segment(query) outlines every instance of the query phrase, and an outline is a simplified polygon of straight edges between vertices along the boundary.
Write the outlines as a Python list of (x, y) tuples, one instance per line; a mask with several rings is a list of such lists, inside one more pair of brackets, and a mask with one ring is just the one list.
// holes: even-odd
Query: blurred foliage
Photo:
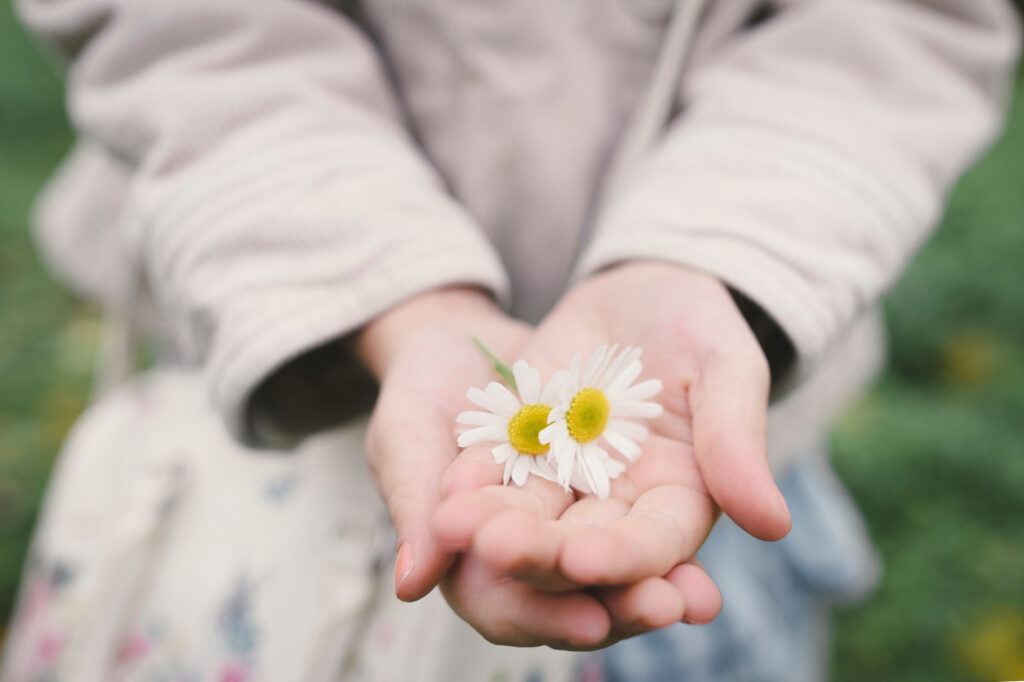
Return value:
[(71, 345), (82, 345), (68, 338), (68, 329), (89, 312), (46, 274), (36, 258), (26, 223), (33, 197), (68, 146), (71, 138), (61, 109), (62, 86), (56, 69), (42, 58), (13, 21), (9, 2), (0, 4), (0, 134), (0, 622), (4, 621), (11, 607), (32, 524), (40, 503), (40, 496), (57, 449), (71, 422), (85, 404), (89, 367), (66, 361)]
[(951, 199), (943, 225), (887, 298), (885, 308), (891, 336), (889, 366), (879, 386), (842, 420), (833, 438), (835, 465), (860, 504), (887, 568), (880, 589), (867, 603), (840, 615), (835, 632), (834, 680), (1024, 680), (1024, 448), (1024, 185), (1024, 71), (1020, 72), (1009, 125), (998, 145), (961, 180)]
[[(1002, 142), (958, 184), (942, 227), (890, 295), (885, 306), (891, 329), (891, 364), (878, 387), (844, 418), (833, 438), (836, 466), (860, 503), (887, 569), (880, 590), (863, 604), (840, 614), (835, 631), (833, 678), (840, 682), (869, 679), (914, 681), (1024, 679), (1024, 409), (1024, 155), (1024, 88), (1018, 88), (1011, 124)], [(6, 2), (0, 6), (0, 252), (0, 623), (6, 619), (45, 480), (60, 442), (85, 402), (97, 324), (95, 312), (68, 295), (45, 273), (33, 251), (27, 225), (32, 198), (71, 141), (61, 110), (61, 84), (56, 72), (20, 32)]]

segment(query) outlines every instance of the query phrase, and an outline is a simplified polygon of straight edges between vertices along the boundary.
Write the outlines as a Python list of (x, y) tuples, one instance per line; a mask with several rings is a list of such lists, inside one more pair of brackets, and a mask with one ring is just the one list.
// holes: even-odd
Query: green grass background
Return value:
[[(842, 420), (833, 437), (836, 466), (863, 509), (887, 567), (881, 587), (865, 604), (840, 612), (834, 635), (833, 680), (1024, 680), (1024, 88), (1018, 86), (1008, 128), (1001, 142), (958, 185), (942, 227), (885, 301), (891, 332), (891, 363), (879, 385)], [(5, 1), (0, 7), (0, 623), (11, 610), (17, 578), (48, 471), (64, 434), (85, 404), (97, 326), (95, 311), (71, 297), (46, 274), (33, 250), (27, 224), (32, 198), (70, 143), (58, 76), (18, 28)]]

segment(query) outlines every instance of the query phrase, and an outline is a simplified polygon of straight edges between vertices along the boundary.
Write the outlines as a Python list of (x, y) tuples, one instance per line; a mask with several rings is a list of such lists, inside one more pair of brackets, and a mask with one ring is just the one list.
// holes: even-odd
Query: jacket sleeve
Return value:
[(69, 59), (68, 92), (71, 119), (79, 134), (130, 169), (119, 228), (156, 303), (161, 322), (186, 360), (204, 366), (214, 403), (236, 435), (251, 439), (246, 404), (256, 387), (287, 361), (348, 333), (389, 307), (418, 292), (451, 283), (475, 284), (503, 296), (507, 283), (500, 260), (480, 230), (449, 196), (406, 132), (384, 68), (371, 41), (341, 12), (307, 0), (247, 0), (240, 2), (121, 0), (19, 0), (21, 15), (28, 24)]
[(998, 132), (1019, 30), (1012, 9), (1001, 0), (792, 0), (774, 3), (771, 17), (739, 32), (694, 63), (680, 90), (680, 112), (660, 141), (611, 196), (578, 267), (582, 276), (621, 260), (639, 258), (665, 259), (711, 272), (764, 311), (787, 336), (796, 353), (790, 378), (806, 375), (846, 327), (891, 284), (940, 217), (944, 196), (963, 169)]

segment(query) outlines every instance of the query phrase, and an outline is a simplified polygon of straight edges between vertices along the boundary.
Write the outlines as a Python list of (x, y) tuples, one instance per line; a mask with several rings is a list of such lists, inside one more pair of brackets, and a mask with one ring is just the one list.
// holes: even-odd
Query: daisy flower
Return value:
[(662, 385), (656, 378), (633, 384), (642, 370), (641, 349), (628, 347), (617, 354), (618, 344), (609, 348), (603, 344), (593, 352), (580, 375), (580, 354), (574, 357), (567, 373), (559, 379), (559, 396), (548, 417), (549, 424), (539, 433), (539, 442), (550, 444), (552, 457), (557, 465), (557, 482), (568, 490), (569, 485), (584, 493), (594, 493), (605, 499), (610, 492), (610, 482), (625, 470), (625, 464), (611, 455), (598, 440), (616, 450), (632, 462), (642, 453), (639, 444), (650, 434), (645, 426), (630, 419), (658, 417), (662, 412), (662, 405), (648, 400), (661, 391)]
[(466, 395), (469, 400), (486, 411), (464, 411), (455, 418), (458, 424), (475, 427), (462, 432), (458, 437), (459, 446), (464, 447), (483, 442), (499, 443), (491, 450), (497, 464), (504, 464), (503, 482), (507, 485), (510, 480), (521, 487), (531, 473), (552, 481), (556, 480), (555, 468), (549, 463), (549, 445), (539, 441), (538, 433), (547, 426), (551, 406), (558, 395), (558, 387), (562, 379), (563, 371), (542, 387), (540, 372), (521, 360), (512, 367), (516, 392), (497, 382), (490, 382), (485, 389), (470, 388)]

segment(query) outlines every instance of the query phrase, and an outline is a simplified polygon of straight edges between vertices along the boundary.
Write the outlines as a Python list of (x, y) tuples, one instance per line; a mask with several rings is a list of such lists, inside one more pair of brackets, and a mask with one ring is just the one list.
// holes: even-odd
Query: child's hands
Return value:
[[(367, 452), (380, 489), (390, 507), (401, 547), (396, 573), (396, 591), (402, 599), (416, 599), (428, 592), (451, 566), (454, 551), (467, 550), (443, 582), (446, 598), (459, 614), (492, 641), (509, 644), (547, 644), (564, 648), (591, 648), (679, 620), (709, 621), (721, 606), (716, 588), (698, 566), (688, 561), (705, 538), (715, 517), (714, 500), (753, 535), (778, 538), (788, 530), (788, 515), (764, 462), (763, 439), (768, 377), (763, 355), (724, 288), (711, 278), (676, 267), (636, 263), (594, 279), (571, 294), (532, 337), (526, 326), (505, 317), (480, 293), (456, 289), (424, 294), (376, 320), (361, 334), (356, 346), (383, 383), (371, 424)], [(465, 389), (494, 379), (489, 363), (467, 345), (470, 336), (479, 335), (504, 359), (525, 358), (543, 370), (565, 366), (572, 354), (612, 340), (644, 347), (647, 371), (667, 383), (661, 398), (667, 414), (656, 422), (642, 458), (613, 483), (611, 499), (576, 498), (547, 481), (532, 478), (523, 489), (500, 487), (500, 471), (486, 446), (470, 448), (444, 473), (457, 451), (452, 433), (455, 415), (464, 408)], [(448, 500), (438, 509), (442, 473)], [(430, 531), (433, 511), (441, 542)]]
[(398, 598), (409, 601), (421, 598), (435, 586), (450, 566), (454, 555), (440, 548), (431, 529), (431, 516), (440, 500), (439, 491), (441, 476), (458, 452), (453, 429), (468, 386), (483, 385), (493, 378), (493, 368), (471, 344), (472, 335), (485, 337), (497, 352), (514, 358), (529, 332), (529, 327), (504, 315), (482, 292), (466, 288), (449, 288), (426, 293), (405, 302), (368, 324), (355, 340), (356, 351), (382, 383), (368, 429), (367, 458), (379, 491), (389, 508), (398, 536), (399, 554), (395, 579)]
[(508, 571), (494, 569), (471, 550), (461, 555), (442, 583), (443, 592), (451, 607), (488, 640), (500, 644), (519, 646), (547, 645), (558, 649), (587, 650), (608, 646), (619, 640), (681, 621), (699, 623), (709, 622), (718, 612), (722, 603), (717, 589), (695, 560), (678, 566), (663, 577), (649, 577), (627, 585), (606, 588), (567, 584), (560, 590), (540, 587), (512, 576)]
[[(767, 467), (764, 440), (769, 374), (763, 354), (724, 286), (713, 278), (681, 267), (649, 263), (626, 265), (594, 278), (570, 293), (526, 343), (519, 356), (543, 370), (566, 366), (572, 355), (612, 341), (644, 348), (645, 376), (661, 378), (666, 388), (659, 397), (666, 413), (654, 423), (642, 457), (613, 482), (609, 500), (587, 496), (567, 503), (556, 485), (532, 478), (523, 489), (498, 487), (498, 468), (479, 447), (466, 450), (446, 473), (446, 498), (434, 520), (440, 538), (451, 548), (474, 550), (475, 558), (489, 569), (546, 589), (570, 589), (576, 585), (636, 585), (648, 578), (667, 575), (696, 552), (716, 519), (716, 504), (748, 532), (762, 539), (777, 539), (789, 531), (788, 511)], [(704, 575), (683, 592), (692, 609), (718, 608), (715, 589)]]
[[(409, 301), (371, 323), (356, 339), (356, 350), (381, 380), (381, 390), (369, 427), (367, 455), (379, 489), (389, 508), (398, 534), (400, 550), (396, 568), (396, 592), (401, 599), (416, 600), (429, 592), (450, 567), (455, 556), (451, 548), (439, 545), (429, 524), (439, 502), (442, 473), (457, 455), (454, 433), (456, 415), (464, 406), (466, 388), (493, 381), (493, 368), (470, 343), (473, 335), (481, 336), (500, 357), (516, 358), (531, 329), (506, 317), (483, 295), (472, 290), (450, 289), (425, 294)], [(565, 648), (589, 648), (680, 619), (683, 595), (710, 582), (696, 565), (681, 566), (666, 577), (641, 580), (635, 585), (604, 590), (597, 598), (577, 586), (563, 584), (557, 594), (515, 579), (480, 562), (472, 553), (464, 554), (444, 581), (445, 594), (454, 610), (490, 640), (507, 644), (548, 644)], [(549, 499), (555, 506), (550, 513), (553, 518), (575, 498), (554, 485)], [(716, 601), (707, 609), (709, 619), (718, 609)], [(491, 457), (491, 471), (497, 471)]]

